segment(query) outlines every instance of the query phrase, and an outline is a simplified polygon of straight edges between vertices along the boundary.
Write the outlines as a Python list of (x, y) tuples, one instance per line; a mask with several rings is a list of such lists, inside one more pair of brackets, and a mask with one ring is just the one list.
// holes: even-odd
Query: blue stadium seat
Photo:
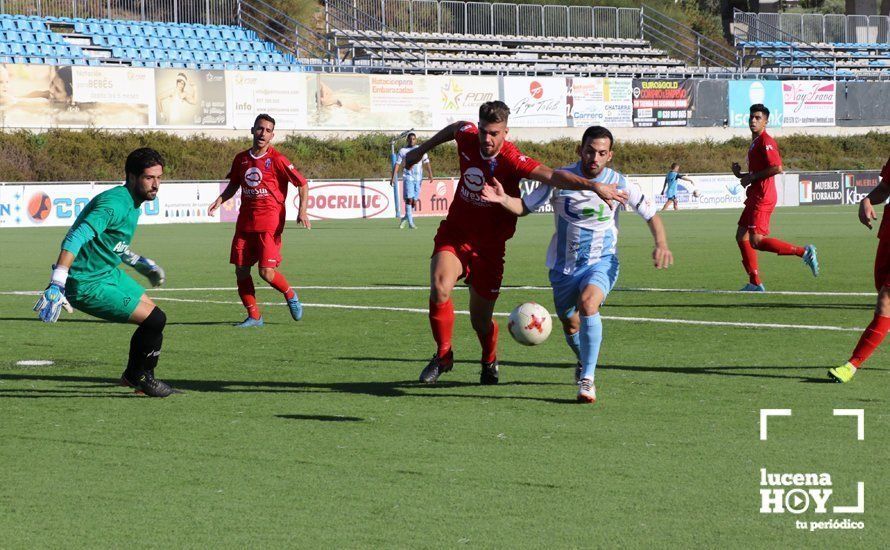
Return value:
[(34, 34), (29, 31), (25, 31), (20, 33), (20, 39), (23, 43), (28, 44), (32, 44), (36, 42)]
[(30, 31), (31, 29), (30, 22), (25, 19), (18, 18), (14, 20), (16, 30), (22, 31)]
[(226, 28), (221, 31), (222, 37), (223, 40), (230, 41), (235, 41), (236, 39), (233, 29), (229, 28)]
[(198, 27), (194, 28), (195, 36), (198, 39), (209, 39), (209, 36), (206, 29), (203, 28), (203, 26), (196, 26)]
[(120, 36), (131, 36), (129, 25), (124, 24), (120, 24), (112, 25), (116, 34)]
[(172, 26), (168, 28), (168, 34), (169, 38), (174, 39), (183, 39), (183, 34), (181, 29), (177, 27)]
[(199, 40), (195, 39), (188, 39), (187, 42), (187, 48), (191, 50), (199, 50), (201, 49), (201, 45)]
[(131, 23), (128, 25), (129, 29), (129, 34), (134, 37), (139, 36), (144, 36), (144, 28), (142, 25), (135, 23)]
[(118, 47), (122, 46), (121, 39), (116, 36), (108, 36), (104, 37), (106, 45), (110, 47)]
[(168, 28), (164, 26), (156, 26), (153, 30), (155, 35), (161, 38), (171, 38)]
[(17, 56), (22, 56), (25, 54), (23, 45), (19, 43), (10, 43), (9, 46), (9, 54)]
[(207, 30), (209, 39), (217, 40), (221, 40), (222, 38), (222, 34), (219, 29), (212, 28)]
[(209, 51), (215, 50), (214, 46), (212, 41), (208, 39), (200, 39), (199, 42), (201, 49)]
[(181, 29), (183, 38), (193, 40), (197, 38), (196, 34), (194, 30), (194, 29), (187, 27)]
[(131, 39), (132, 45), (137, 48), (143, 48), (150, 47), (147, 38), (140, 36), (132, 36)]
[(8, 30), (4, 32), (7, 41), (12, 42), (21, 42), (20, 34), (16, 31)]
[(120, 39), (121, 46), (131, 48), (136, 47), (136, 45), (132, 37), (128, 36), (121, 36)]
[(25, 49), (25, 55), (37, 56), (42, 54), (42, 49), (36, 44), (32, 43), (28, 43), (24, 45)]
[(229, 51), (229, 49), (224, 41), (217, 39), (211, 41), (212, 47), (213, 50), (220, 51)]
[(121, 48), (119, 47), (113, 47), (111, 53), (111, 57), (114, 58), (122, 59), (126, 57), (125, 51)]

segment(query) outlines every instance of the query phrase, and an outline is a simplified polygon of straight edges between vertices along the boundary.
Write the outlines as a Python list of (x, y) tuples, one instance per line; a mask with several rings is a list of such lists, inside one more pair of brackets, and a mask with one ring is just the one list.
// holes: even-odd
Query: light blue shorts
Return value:
[(580, 269), (569, 275), (550, 269), (549, 276), (553, 292), (554, 303), (557, 315), (562, 319), (567, 319), (575, 313), (580, 295), (588, 285), (594, 285), (601, 289), (606, 298), (617, 281), (619, 273), (619, 261), (617, 256), (610, 255), (602, 258), (596, 263)]
[(403, 195), (405, 199), (416, 199), (419, 197), (419, 193), (421, 184), (420, 180), (406, 179), (403, 180)]

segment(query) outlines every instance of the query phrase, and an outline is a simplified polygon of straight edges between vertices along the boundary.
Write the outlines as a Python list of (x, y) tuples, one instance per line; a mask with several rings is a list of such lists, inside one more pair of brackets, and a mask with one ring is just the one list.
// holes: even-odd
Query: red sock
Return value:
[(875, 313), (873, 320), (865, 330), (855, 348), (849, 362), (853, 364), (858, 369), (863, 362), (869, 358), (876, 348), (880, 345), (890, 328), (890, 317), (881, 316)]
[(488, 363), (493, 362), (496, 358), (496, 352), (498, 336), (498, 323), (492, 319), (491, 328), (486, 334), (476, 333), (482, 347), (482, 362)]
[(261, 316), (256, 302), (255, 293), (255, 289), (252, 277), (249, 276), (243, 279), (237, 279), (238, 292), (242, 302), (246, 309), (250, 318), (257, 319)]
[(761, 280), (759, 276), (757, 255), (757, 251), (753, 248), (748, 240), (739, 240), (737, 243), (741, 252), (743, 266), (746, 272), (749, 276), (749, 283), (756, 285), (761, 285)]
[(437, 346), (437, 355), (442, 358), (448, 353), (451, 348), (454, 320), (454, 308), (453, 303), (450, 299), (445, 302), (439, 304), (435, 303), (431, 300), (429, 304), (429, 318), (431, 327)]
[(286, 299), (289, 300), (295, 296), (295, 293), (288, 283), (285, 277), (281, 273), (276, 271), (273, 280), (269, 283), (274, 289), (278, 290), (284, 294)]
[(780, 255), (794, 255), (800, 257), (804, 256), (805, 249), (777, 239), (771, 238), (762, 238), (758, 246), (758, 249), (763, 251), (770, 252)]

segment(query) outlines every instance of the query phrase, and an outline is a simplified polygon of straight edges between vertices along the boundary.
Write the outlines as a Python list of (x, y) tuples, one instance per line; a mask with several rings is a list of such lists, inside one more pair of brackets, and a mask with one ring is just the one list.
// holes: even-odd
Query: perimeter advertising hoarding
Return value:
[(269, 114), (276, 119), (276, 129), (299, 129), (308, 127), (306, 77), (303, 73), (244, 71), (226, 71), (226, 81), (228, 92), (228, 103), (231, 113), (231, 124), (237, 129), (248, 129), (252, 127), (257, 115), (264, 113)]
[(693, 104), (693, 95), (694, 87), (692, 80), (669, 79), (665, 80), (633, 79), (633, 125), (638, 127), (675, 126), (686, 126)]

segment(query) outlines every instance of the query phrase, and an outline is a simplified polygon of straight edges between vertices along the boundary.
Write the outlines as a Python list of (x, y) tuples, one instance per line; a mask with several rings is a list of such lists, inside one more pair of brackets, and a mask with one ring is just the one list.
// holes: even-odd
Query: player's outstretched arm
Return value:
[(625, 191), (618, 189), (618, 185), (610, 184), (596, 183), (566, 170), (554, 170), (541, 164), (530, 173), (529, 178), (536, 180), (556, 188), (571, 190), (580, 190), (593, 191), (612, 208), (612, 201), (616, 201), (622, 204), (626, 204), (628, 195)]
[(858, 215), (860, 222), (871, 230), (873, 227), (871, 221), (878, 219), (873, 205), (885, 202), (890, 195), (890, 182), (886, 179), (882, 179), (880, 183), (868, 193), (868, 195), (861, 200)]
[(427, 157), (424, 161), (425, 166), (426, 166), (429, 183), (432, 184), (433, 180), (433, 173), (431, 168), (431, 164), (428, 158)]
[(53, 266), (50, 283), (41, 295), (33, 309), (43, 322), (51, 323), (57, 321), (63, 308), (71, 314), (73, 310), (65, 296), (65, 287), (69, 269), (74, 259), (74, 254), (66, 250), (62, 250), (56, 262)]
[(128, 249), (120, 254), (122, 262), (132, 267), (139, 273), (147, 278), (153, 287), (159, 287), (166, 281), (165, 272), (162, 267), (152, 260), (142, 256)]
[(509, 212), (517, 216), (522, 216), (528, 214), (528, 210), (525, 209), (522, 199), (508, 195), (501, 184), (496, 178), (492, 178), (493, 185), (484, 185), (481, 194), (482, 199), (488, 202), (499, 205)]
[(666, 269), (673, 264), (673, 257), (667, 243), (666, 232), (662, 220), (656, 213), (647, 223), (655, 241), (655, 247), (652, 254), (654, 265), (656, 269)]
[(455, 134), (459, 128), (470, 123), (463, 121), (458, 121), (443, 128), (432, 137), (421, 144), (417, 147), (406, 154), (405, 159), (404, 169), (409, 169), (422, 160), (424, 155), (437, 146), (446, 143), (455, 139)]

